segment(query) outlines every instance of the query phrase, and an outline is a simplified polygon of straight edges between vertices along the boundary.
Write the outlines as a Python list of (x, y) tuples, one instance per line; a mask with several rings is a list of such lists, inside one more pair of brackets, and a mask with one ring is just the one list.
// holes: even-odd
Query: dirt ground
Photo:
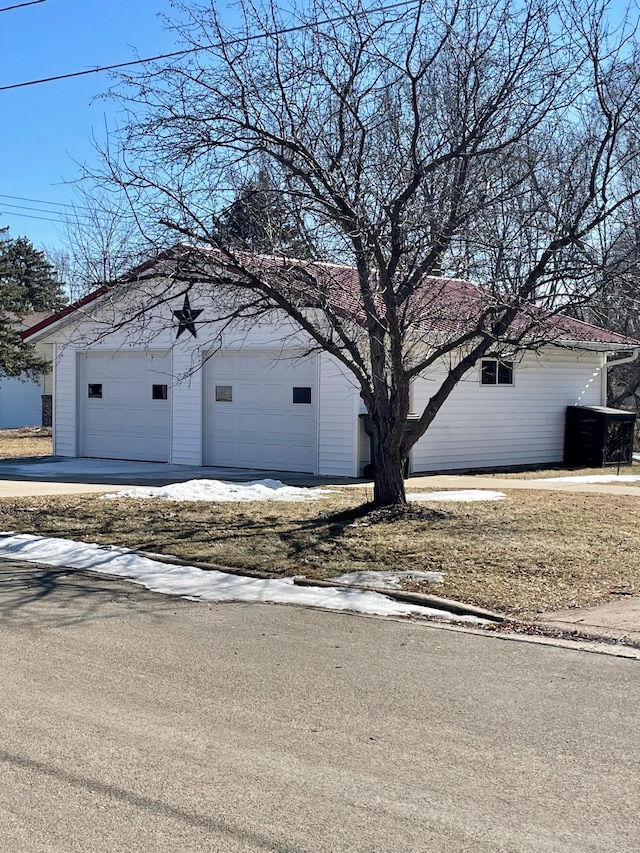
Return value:
[(0, 430), (0, 459), (26, 457), (34, 457), (52, 455), (52, 428), (34, 427), (24, 427), (18, 429)]

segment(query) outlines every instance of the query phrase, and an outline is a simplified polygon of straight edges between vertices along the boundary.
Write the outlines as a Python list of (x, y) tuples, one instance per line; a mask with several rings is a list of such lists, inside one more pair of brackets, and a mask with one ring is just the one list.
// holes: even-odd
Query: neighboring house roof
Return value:
[[(309, 307), (320, 307), (328, 302), (333, 309), (359, 323), (364, 321), (365, 314), (359, 295), (357, 272), (354, 268), (340, 264), (304, 261), (283, 257), (237, 253), (245, 268), (257, 274), (268, 274), (278, 279), (278, 288), (290, 288), (288, 296)], [(424, 286), (406, 303), (404, 319), (410, 325), (436, 333), (461, 335), (475, 328), (479, 314), (492, 306), (503, 307), (509, 302), (464, 279), (428, 276), (424, 280)], [(532, 337), (560, 345), (595, 345), (599, 349), (621, 349), (640, 348), (640, 341), (564, 315), (552, 313), (531, 304), (525, 304), (510, 327), (513, 336)], [(183, 245), (164, 252), (135, 268), (112, 285), (103, 285), (72, 304), (51, 315), (39, 319), (22, 332), (22, 338), (26, 340), (62, 323), (73, 321), (74, 315), (115, 289), (157, 275), (163, 264), (167, 262), (166, 274), (181, 281), (181, 262), (193, 257), (193, 247)], [(220, 252), (212, 248), (197, 251), (199, 256), (204, 252), (215, 259), (215, 264), (231, 276), (240, 276), (244, 273)], [(308, 269), (312, 273), (301, 282), (300, 278)]]
[(28, 329), (47, 319), (51, 316), (50, 312), (44, 311), (28, 313), (28, 314), (17, 313), (12, 311), (7, 311), (2, 314), (17, 326), (24, 330)]

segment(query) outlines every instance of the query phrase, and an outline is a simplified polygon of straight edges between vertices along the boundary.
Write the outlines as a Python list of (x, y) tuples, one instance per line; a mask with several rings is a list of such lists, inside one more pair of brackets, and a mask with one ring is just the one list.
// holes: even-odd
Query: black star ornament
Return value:
[(188, 294), (185, 294), (182, 310), (174, 311), (173, 314), (178, 321), (178, 328), (176, 338), (177, 340), (184, 331), (189, 331), (194, 338), (197, 338), (195, 323), (196, 320), (202, 312), (202, 310), (193, 310), (190, 305)]

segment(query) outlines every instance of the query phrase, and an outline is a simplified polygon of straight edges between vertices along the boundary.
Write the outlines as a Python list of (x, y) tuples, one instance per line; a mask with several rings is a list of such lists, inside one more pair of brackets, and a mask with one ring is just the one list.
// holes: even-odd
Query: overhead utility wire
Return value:
[(28, 2), (24, 2), (6, 7), (0, 9), (0, 13), (9, 11), (21, 8), (46, 2), (46, 0), (29, 0)]
[[(66, 224), (66, 220), (47, 217), (18, 213), (11, 211), (4, 211), (4, 215), (8, 217), (12, 217), (17, 216), (17, 217), (41, 220), (54, 223), (61, 224)], [(2, 215), (3, 211), (0, 210), (0, 216)]]
[(80, 213), (79, 211), (68, 212), (65, 210), (52, 210), (47, 208), (35, 207), (31, 205), (23, 205), (0, 201), (0, 210), (3, 210), (8, 213), (7, 208), (15, 208), (19, 210), (24, 210), (36, 212), (46, 213), (62, 217), (66, 216), (71, 217), (78, 217), (87, 218), (87, 214)]
[[(354, 18), (354, 12), (344, 15), (281, 29), (236, 38), (208, 45), (166, 53), (140, 59), (73, 72), (1, 86), (0, 92), (89, 75), (152, 62), (164, 59), (175, 58), (216, 48), (229, 47), (279, 35), (284, 35), (315, 28), (328, 24), (338, 23)], [(405, 0), (398, 2), (362, 11), (372, 14), (390, 10), (401, 7), (407, 7), (415, 5), (420, 0)], [(36, 3), (43, 0), (35, 0)]]
[[(17, 216), (26, 218), (43, 219), (47, 221), (60, 223), (69, 226), (93, 224), (93, 218), (88, 214), (80, 214), (80, 213), (68, 214), (65, 210), (59, 211), (27, 206), (4, 204), (0, 203), (0, 215), (9, 218), (13, 216)], [(133, 215), (117, 215), (120, 220), (133, 220)], [(42, 213), (50, 214), (49, 218), (33, 214)], [(30, 213), (19, 212), (12, 208), (17, 208), (21, 211), (30, 211)]]
[(86, 206), (80, 205), (76, 205), (69, 203), (64, 203), (40, 199), (36, 199), (28, 197), (24, 197), (0, 193), (0, 199), (12, 199), (18, 201), (26, 201), (40, 204), (44, 204), (65, 207), (78, 208), (83, 208)]

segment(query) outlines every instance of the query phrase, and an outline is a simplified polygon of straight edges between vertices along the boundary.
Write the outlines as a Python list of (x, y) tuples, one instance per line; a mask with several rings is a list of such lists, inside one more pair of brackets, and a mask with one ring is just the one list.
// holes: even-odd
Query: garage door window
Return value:
[(102, 393), (103, 388), (102, 384), (92, 383), (88, 383), (88, 399), (102, 399), (103, 394)]
[(233, 402), (233, 390), (232, 386), (228, 385), (215, 385), (215, 402)]
[(168, 400), (168, 386), (165, 384), (153, 384), (152, 389), (152, 400)]
[(311, 387), (293, 387), (293, 397), (292, 402), (295, 404), (311, 404)]

